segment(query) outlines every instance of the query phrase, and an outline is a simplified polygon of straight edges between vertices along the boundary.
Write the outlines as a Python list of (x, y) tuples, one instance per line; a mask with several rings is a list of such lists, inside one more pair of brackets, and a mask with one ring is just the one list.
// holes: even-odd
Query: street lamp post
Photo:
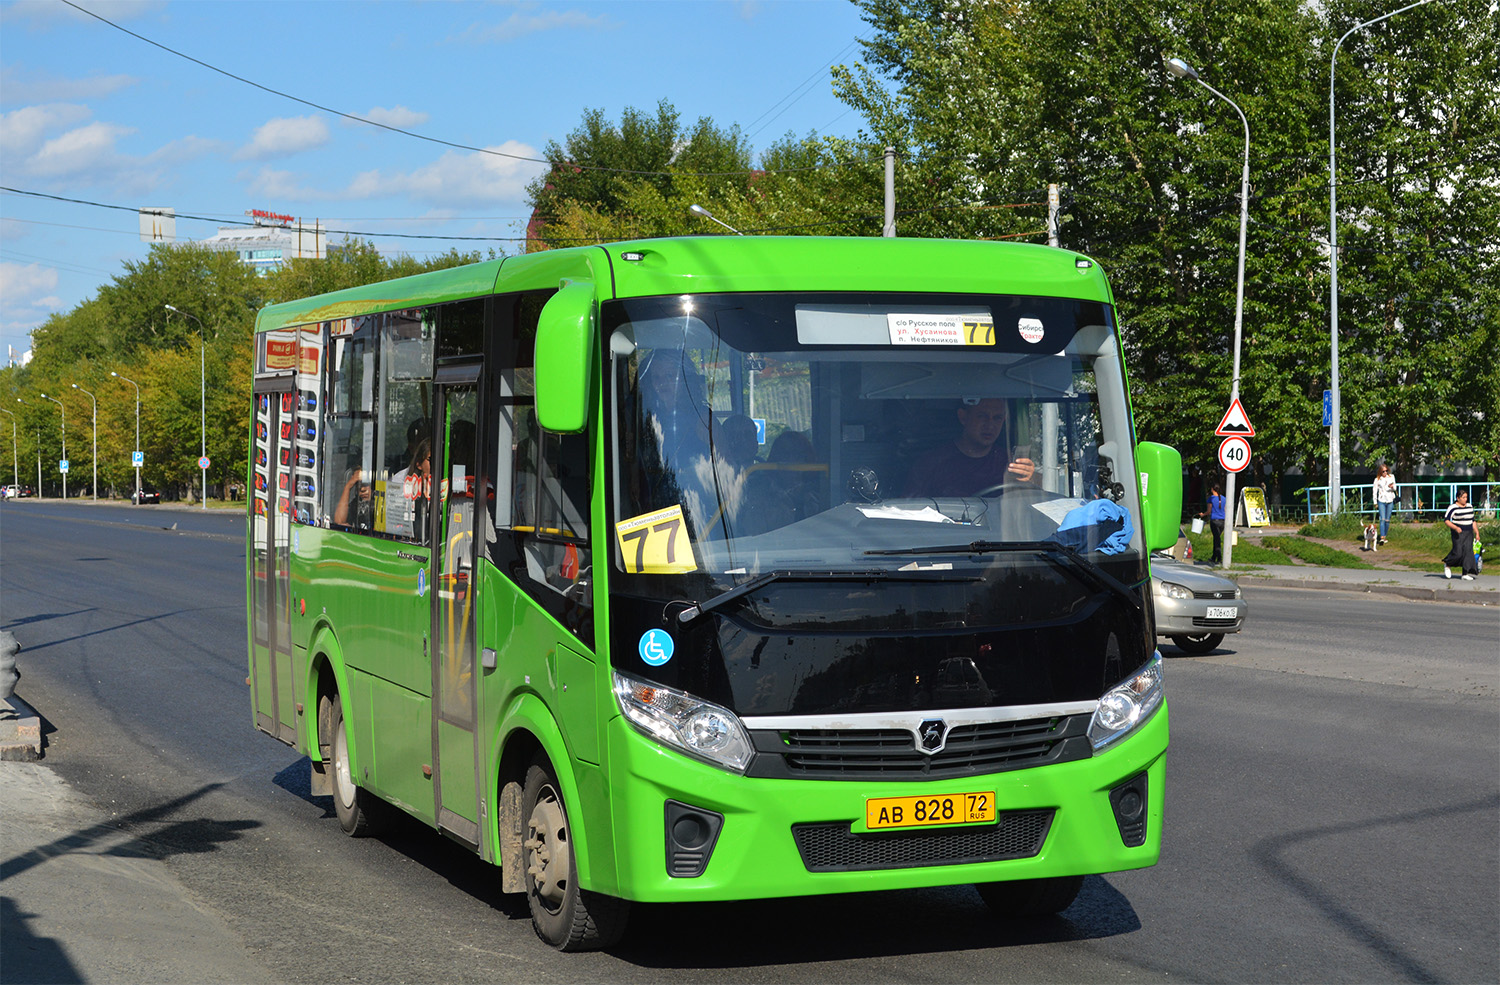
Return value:
[(1330, 61), (1329, 112), (1329, 133), (1330, 319), (1331, 363), (1330, 390), (1329, 474), (1329, 509), (1331, 513), (1339, 513), (1341, 505), (1341, 459), (1340, 436), (1341, 414), (1338, 338), (1339, 327), (1338, 256), (1336, 202), (1336, 155), (1334, 85), (1337, 54), (1343, 42), (1356, 31), (1387, 19), (1397, 14), (1425, 4), (1430, 0), (1419, 1), (1356, 25), (1341, 36), (1335, 45)]
[(19, 490), (18, 467), (17, 419), (14, 413), (0, 408), (0, 412), (12, 417), (13, 427), (13, 482)]
[[(58, 404), (61, 414), (62, 461), (67, 461), (66, 443), (65, 407), (61, 401), (42, 392), (41, 397)], [(67, 487), (66, 482), (67, 472), (60, 469), (62, 481), (62, 497), (65, 502), (67, 496)], [(40, 487), (38, 491), (39, 499), (41, 492)]]
[[(166, 309), (193, 319), (198, 323), (200, 330), (200, 460), (206, 457), (206, 342), (205, 329), (201, 319), (170, 304), (164, 304)], [(202, 509), (206, 510), (207, 490), (207, 469), (199, 467), (202, 473)]]
[(97, 402), (93, 393), (74, 383), (72, 387), (89, 396), (93, 405), (92, 443), (93, 473), (92, 499), (97, 503)]
[[(1180, 78), (1187, 78), (1197, 82), (1210, 92), (1230, 105), (1240, 117), (1244, 129), (1245, 145), (1240, 196), (1241, 204), (1236, 302), (1234, 324), (1234, 349), (1230, 401), (1232, 407), (1239, 398), (1240, 361), (1243, 313), (1244, 280), (1248, 202), (1250, 135), (1248, 122), (1239, 106), (1222, 93), (1201, 79), (1196, 71), (1181, 59), (1173, 58), (1166, 63), (1172, 74)], [(1226, 482), (1227, 529), (1223, 546), (1222, 567), (1227, 568), (1231, 566), (1236, 510), (1236, 472), (1228, 472)]]
[(141, 483), (140, 464), (135, 464), (140, 451), (140, 388), (136, 382), (123, 376), (117, 372), (112, 371), (111, 376), (131, 384), (136, 390), (135, 414), (136, 430), (135, 448), (132, 457), (132, 462), (134, 466), (136, 475), (136, 492), (135, 501), (138, 506), (140, 502)]

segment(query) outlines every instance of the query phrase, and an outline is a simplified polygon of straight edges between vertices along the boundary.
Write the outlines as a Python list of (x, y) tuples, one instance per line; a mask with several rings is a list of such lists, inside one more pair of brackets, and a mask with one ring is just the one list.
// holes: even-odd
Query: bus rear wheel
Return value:
[(330, 741), (333, 777), (333, 798), (336, 815), (343, 830), (352, 837), (366, 837), (379, 833), (389, 819), (390, 807), (356, 783), (349, 754), (347, 729), (340, 696), (336, 693), (331, 696), (330, 723)]
[(999, 916), (1016, 917), (1031, 917), (1051, 915), (1067, 909), (1077, 897), (1083, 882), (1083, 876), (1072, 876), (976, 884), (975, 888), (991, 910)]
[(623, 936), (628, 915), (627, 901), (581, 889), (576, 878), (576, 860), (570, 835), (567, 812), (560, 789), (547, 764), (538, 761), (528, 769), (522, 797), (522, 815), (525, 819), (523, 858), (525, 885), (533, 926), (538, 938), (564, 952), (595, 950), (613, 945)]

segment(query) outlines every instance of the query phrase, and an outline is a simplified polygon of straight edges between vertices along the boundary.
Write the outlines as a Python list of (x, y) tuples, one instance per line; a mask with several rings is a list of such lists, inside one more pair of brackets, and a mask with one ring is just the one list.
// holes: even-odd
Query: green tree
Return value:
[[(864, 17), (874, 29), (864, 64), (836, 70), (836, 91), (867, 120), (866, 141), (897, 145), (905, 161), (898, 200), (931, 203), (930, 212), (905, 220), (901, 234), (979, 237), (1021, 232), (1030, 216), (1002, 209), (1054, 181), (1066, 189), (1062, 244), (1100, 258), (1110, 272), (1119, 302), (1140, 434), (1177, 443), (1188, 461), (1213, 462), (1214, 426), (1227, 404), (1232, 358), (1243, 132), (1234, 110), (1193, 82), (1173, 80), (1163, 68), (1166, 57), (1181, 56), (1243, 109), (1251, 129), (1252, 196), (1247, 250), (1241, 396), (1258, 433), (1253, 445), (1274, 479), (1292, 465), (1311, 475), (1325, 467), (1327, 440), (1320, 423), (1321, 392), (1328, 384), (1326, 218), (1327, 51), (1353, 18), (1316, 7), (1290, 2), (1236, 5), (1129, 0), (1025, 0), (984, 6), (948, 0), (863, 0)], [(1476, 81), (1454, 99), (1484, 118), (1494, 106), (1494, 30), (1474, 30), (1486, 16), (1485, 0), (1459, 0), (1440, 20), (1413, 23), (1404, 48), (1415, 62), (1457, 41), (1460, 26), (1470, 30), (1459, 54), (1434, 60), (1426, 78), (1414, 78), (1376, 113), (1402, 115), (1401, 129), (1422, 132), (1441, 145), (1444, 120), (1457, 109), (1438, 106), (1425, 122), (1397, 111), (1400, 104), (1421, 102), (1458, 60), (1470, 59)], [(1406, 439), (1440, 456), (1473, 453), (1452, 413)], [(1475, 184), (1494, 190), (1494, 160), (1461, 146), (1442, 158), (1447, 168), (1474, 168), (1465, 195), (1482, 197)], [(1470, 247), (1482, 243), (1488, 209), (1453, 200), (1465, 212)], [(1492, 250), (1470, 254), (1474, 276), (1495, 282)], [(1472, 362), (1447, 368), (1453, 380), (1495, 379)], [(1403, 147), (1392, 152), (1405, 168), (1439, 163)], [(1361, 329), (1341, 355), (1380, 351)], [(1415, 212), (1400, 226), (1423, 229)], [(1478, 346), (1456, 340), (1456, 354)]]
[[(1495, 354), (1500, 351), (1500, 278), (1495, 267), (1500, 239), (1500, 10), (1485, 0), (1458, 0), (1419, 7), (1351, 36), (1340, 50), (1336, 78), (1340, 227), (1340, 346), (1349, 356), (1341, 361), (1342, 424), (1347, 455), (1362, 465), (1393, 458), (1398, 476), (1409, 480), (1418, 463), (1442, 468), (1464, 460), (1500, 476), (1500, 393)], [(1363, 0), (1332, 4), (1328, 32), (1334, 37), (1385, 11)]]

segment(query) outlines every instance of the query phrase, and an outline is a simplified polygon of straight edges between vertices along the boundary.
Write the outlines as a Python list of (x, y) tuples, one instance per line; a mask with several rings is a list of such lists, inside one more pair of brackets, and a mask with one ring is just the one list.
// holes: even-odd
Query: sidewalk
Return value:
[(107, 813), (68, 786), (50, 767), (38, 762), (0, 762), (0, 940), (5, 982), (269, 982), (277, 979), (247, 951), (218, 914), (203, 906), (177, 879), (149, 835)]
[(1254, 565), (1253, 570), (1237, 571), (1232, 569), (1226, 574), (1244, 586), (1262, 585), (1289, 588), (1337, 590), (1396, 595), (1408, 599), (1500, 605), (1500, 579), (1492, 575), (1482, 575), (1472, 581), (1463, 581), (1456, 572), (1450, 581), (1440, 574), (1415, 571), (1350, 569), (1301, 565)]

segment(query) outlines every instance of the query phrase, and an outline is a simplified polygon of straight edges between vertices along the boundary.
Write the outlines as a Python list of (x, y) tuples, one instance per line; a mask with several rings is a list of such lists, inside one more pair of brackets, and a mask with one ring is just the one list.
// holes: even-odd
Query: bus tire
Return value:
[(528, 768), (522, 799), (522, 816), (524, 820), (523, 865), (525, 888), (534, 930), (541, 940), (563, 952), (596, 950), (616, 944), (623, 935), (628, 917), (627, 901), (581, 889), (576, 878), (576, 859), (571, 841), (566, 808), (557, 782), (545, 761), (538, 761)]
[(977, 884), (975, 888), (988, 907), (998, 916), (1013, 917), (1034, 917), (1055, 914), (1067, 909), (1077, 897), (1083, 882), (1084, 876), (1071, 876)]
[(1186, 653), (1193, 655), (1204, 655), (1210, 653), (1218, 647), (1224, 638), (1224, 634), (1216, 633), (1189, 635), (1177, 635), (1170, 637), (1173, 644)]
[(335, 692), (331, 697), (330, 724), (330, 746), (332, 762), (332, 784), (335, 813), (343, 830), (352, 837), (366, 837), (379, 833), (388, 819), (390, 807), (356, 783), (348, 751), (347, 727), (343, 713), (341, 696)]

